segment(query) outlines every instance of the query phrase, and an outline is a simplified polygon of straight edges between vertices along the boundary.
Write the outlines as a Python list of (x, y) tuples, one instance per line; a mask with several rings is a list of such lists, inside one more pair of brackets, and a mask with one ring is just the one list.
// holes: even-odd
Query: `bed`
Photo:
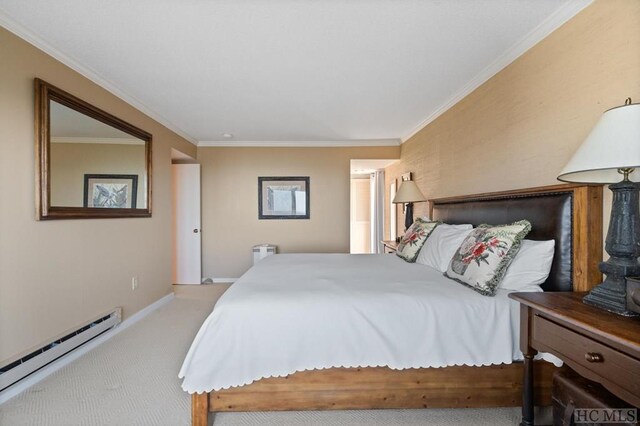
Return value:
[[(412, 304), (424, 311), (428, 297), (459, 298), (471, 292), (461, 286), (441, 286), (433, 276), (432, 295), (420, 295), (419, 270), (390, 255), (352, 257), (348, 255), (300, 256), (294, 258), (276, 256), (262, 267), (248, 272), (237, 290), (232, 287), (227, 302), (220, 305), (225, 309), (233, 309), (234, 300), (244, 301), (234, 309), (253, 309), (247, 300), (268, 305), (272, 316), (281, 320), (285, 334), (270, 333), (269, 329), (260, 329), (262, 322), (259, 317), (241, 323), (237, 330), (224, 330), (224, 324), (205, 323), (194, 343), (202, 343), (206, 327), (232, 336), (234, 332), (250, 334), (256, 346), (236, 344), (232, 357), (222, 346), (219, 353), (197, 357), (190, 351), (184, 364), (207, 380), (184, 378), (183, 387), (192, 392), (192, 424), (206, 426), (209, 412), (230, 411), (395, 408), (520, 406), (522, 383), (522, 366), (518, 361), (517, 338), (500, 345), (488, 340), (483, 348), (481, 339), (478, 347), (452, 346), (450, 353), (444, 354), (427, 347), (385, 345), (386, 336), (407, 332), (406, 340), (429, 342), (431, 334), (438, 332), (435, 319), (446, 317), (447, 312), (430, 310), (431, 321), (411, 324)], [(453, 224), (506, 223), (525, 218), (532, 223), (533, 229), (527, 238), (538, 240), (554, 239), (557, 243), (550, 276), (542, 286), (545, 291), (585, 291), (599, 281), (598, 261), (602, 258), (602, 188), (594, 186), (557, 185), (547, 187), (433, 200), (430, 204), (431, 218)], [(320, 330), (305, 322), (304, 313), (323, 305), (332, 307), (326, 311), (327, 318), (346, 324), (359, 322), (358, 309), (350, 309), (357, 298), (368, 297), (368, 291), (377, 286), (376, 280), (396, 280), (395, 291), (387, 297), (404, 327), (379, 331), (367, 336), (354, 335), (345, 325), (340, 346), (356, 342), (363, 350), (357, 363), (341, 363), (341, 350), (329, 350)], [(296, 311), (287, 313), (279, 304), (284, 293), (278, 294), (277, 275), (283, 268), (277, 263), (293, 261), (293, 265), (316, 264), (316, 282), (322, 283), (323, 274), (330, 270), (351, 278), (348, 286), (326, 293), (303, 287), (297, 295), (292, 287), (286, 290), (299, 300)], [(507, 324), (517, 313), (501, 293), (494, 298), (473, 298), (471, 310), (479, 310), (496, 325)], [(540, 360), (536, 364), (536, 403), (546, 406), (550, 401), (550, 378), (555, 366)], [(264, 366), (251, 362), (250, 354), (269, 342), (260, 340), (261, 334), (272, 341), (275, 335), (284, 344), (269, 346), (269, 374), (265, 374)], [(310, 353), (318, 353), (318, 369), (310, 369), (289, 354), (306, 349)], [(288, 337), (285, 325), (294, 321), (310, 332)], [(495, 350), (492, 365), (486, 365), (486, 359), (473, 356), (482, 350)], [(462, 354), (460, 365), (451, 365), (451, 351)], [(432, 368), (420, 368), (427, 357)], [(383, 364), (378, 355), (384, 351), (388, 352)], [(383, 267), (376, 269), (366, 262), (374, 262)], [(505, 326), (503, 332), (508, 335), (513, 326)], [(373, 305), (381, 312), (390, 307)], [(226, 377), (226, 372), (234, 372), (235, 377)], [(414, 355), (407, 349), (416, 348)], [(462, 310), (462, 305), (451, 310)]]

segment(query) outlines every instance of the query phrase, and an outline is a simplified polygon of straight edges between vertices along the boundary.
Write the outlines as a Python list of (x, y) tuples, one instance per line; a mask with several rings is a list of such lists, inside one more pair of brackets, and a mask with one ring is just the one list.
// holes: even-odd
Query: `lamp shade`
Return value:
[(400, 186), (392, 202), (395, 203), (410, 203), (415, 202), (426, 201), (426, 197), (422, 193), (417, 186), (414, 181), (403, 181)]
[[(628, 104), (608, 110), (602, 116), (599, 121), (557, 178), (561, 181), (583, 183), (615, 183), (622, 180), (622, 176), (617, 169), (630, 168), (640, 168), (640, 104)], [(630, 180), (638, 182), (640, 178), (640, 169), (629, 175)]]

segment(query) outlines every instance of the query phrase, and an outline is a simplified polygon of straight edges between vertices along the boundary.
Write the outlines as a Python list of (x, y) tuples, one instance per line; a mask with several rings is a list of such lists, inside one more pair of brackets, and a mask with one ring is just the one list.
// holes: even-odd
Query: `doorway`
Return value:
[(350, 253), (354, 254), (361, 253), (371, 253), (371, 205), (370, 174), (351, 174), (350, 199)]
[(384, 253), (381, 242), (384, 238), (385, 210), (385, 185), (384, 169), (399, 160), (395, 159), (376, 159), (374, 160), (351, 160), (350, 171), (351, 175), (350, 186), (350, 253), (354, 254), (361, 253)]
[(173, 218), (173, 284), (201, 284), (202, 280), (201, 243), (201, 203), (200, 180), (200, 165), (191, 157), (172, 148), (172, 192), (173, 198), (172, 202)]

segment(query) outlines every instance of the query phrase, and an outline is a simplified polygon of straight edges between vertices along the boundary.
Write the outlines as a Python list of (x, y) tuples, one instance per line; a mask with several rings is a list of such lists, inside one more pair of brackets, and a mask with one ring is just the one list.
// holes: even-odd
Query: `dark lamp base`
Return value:
[(413, 203), (408, 203), (406, 204), (405, 217), (405, 231), (412, 225), (413, 221)]
[(608, 260), (599, 264), (600, 271), (607, 277), (603, 283), (593, 288), (589, 294), (583, 298), (584, 303), (597, 307), (622, 316), (635, 316), (639, 315), (627, 308), (626, 277), (640, 275), (640, 263), (638, 259), (640, 255), (640, 225), (639, 184), (626, 180), (609, 186), (613, 194), (613, 202), (610, 223), (606, 239), (605, 250), (611, 256)]
[(611, 288), (604, 283), (602, 283), (591, 290), (583, 299), (584, 303), (619, 315), (629, 317), (638, 316), (639, 314), (627, 309), (626, 295), (626, 291), (620, 291), (614, 288)]

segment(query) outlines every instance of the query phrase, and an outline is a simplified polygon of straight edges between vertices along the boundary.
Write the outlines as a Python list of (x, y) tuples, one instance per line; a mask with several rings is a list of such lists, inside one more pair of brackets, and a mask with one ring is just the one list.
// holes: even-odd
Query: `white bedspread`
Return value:
[[(182, 388), (189, 393), (217, 390), (247, 384), (265, 377), (284, 376), (298, 371), (336, 367), (388, 366), (393, 369), (510, 363), (523, 357), (519, 349), (519, 305), (507, 297), (508, 291), (500, 290), (495, 297), (487, 297), (444, 277), (441, 272), (423, 265), (407, 263), (393, 255), (301, 254), (285, 254), (267, 257), (247, 272), (222, 296), (196, 336), (178, 376), (184, 378)], [(530, 291), (541, 291), (535, 285)]]

